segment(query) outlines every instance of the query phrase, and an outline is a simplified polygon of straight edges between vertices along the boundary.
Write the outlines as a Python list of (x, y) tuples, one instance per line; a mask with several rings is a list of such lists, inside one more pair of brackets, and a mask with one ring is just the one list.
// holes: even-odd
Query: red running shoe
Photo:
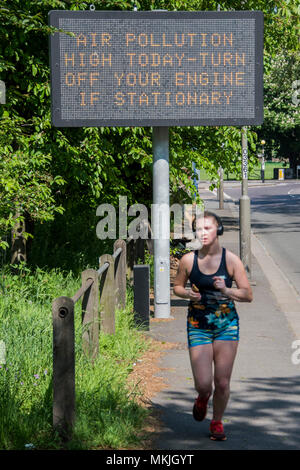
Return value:
[(193, 409), (193, 416), (195, 420), (199, 421), (203, 421), (206, 415), (207, 411), (207, 406), (209, 398), (209, 396), (206, 398), (201, 398), (198, 396), (195, 400), (194, 406)]
[(224, 441), (227, 439), (225, 434), (224, 431), (223, 425), (221, 421), (218, 421), (212, 420), (210, 424), (210, 439), (216, 441)]

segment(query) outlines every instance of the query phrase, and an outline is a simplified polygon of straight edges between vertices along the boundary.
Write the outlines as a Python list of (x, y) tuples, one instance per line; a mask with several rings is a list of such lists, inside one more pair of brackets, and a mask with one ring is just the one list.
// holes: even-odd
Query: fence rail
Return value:
[(133, 267), (138, 258), (144, 259), (144, 240), (134, 240), (130, 237), (126, 240), (115, 240), (113, 255), (105, 254), (99, 258), (99, 270), (89, 269), (82, 272), (82, 285), (72, 297), (63, 296), (55, 299), (52, 304), (53, 336), (53, 426), (58, 432), (62, 439), (68, 440), (71, 434), (75, 419), (75, 343), (74, 310), (75, 305), (82, 297), (82, 345), (84, 353), (91, 361), (95, 360), (99, 353), (99, 331), (113, 335), (115, 331), (115, 308), (126, 308), (126, 286), (127, 278), (133, 282)]
[(80, 289), (76, 292), (72, 298), (73, 302), (74, 300), (74, 305), (77, 302), (88, 289), (93, 283), (94, 281), (93, 279), (89, 279), (84, 286), (83, 284)]

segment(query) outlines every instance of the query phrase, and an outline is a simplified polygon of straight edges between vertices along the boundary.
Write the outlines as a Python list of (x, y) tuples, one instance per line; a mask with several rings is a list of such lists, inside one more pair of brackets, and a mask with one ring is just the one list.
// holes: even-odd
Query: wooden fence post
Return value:
[(119, 256), (116, 257), (114, 265), (115, 286), (116, 290), (117, 302), (117, 308), (121, 309), (126, 307), (126, 244), (125, 240), (119, 239), (114, 244), (114, 252), (116, 252), (118, 248), (121, 248), (122, 250)]
[(98, 356), (99, 350), (99, 283), (97, 270), (88, 269), (82, 272), (82, 285), (84, 286), (89, 279), (93, 279), (93, 284), (85, 291), (82, 302), (82, 326), (83, 330), (82, 337), (82, 342), (83, 350), (87, 357), (93, 360)]
[(133, 276), (134, 256), (134, 249), (135, 241), (136, 240), (132, 239), (127, 243), (127, 273), (128, 279), (131, 283)]
[(74, 335), (74, 301), (67, 297), (59, 297), (53, 301), (52, 306), (53, 328), (53, 426), (64, 440), (68, 440), (70, 438), (75, 419), (75, 349), (74, 344), (75, 340)]
[(115, 333), (115, 313), (116, 295), (115, 291), (114, 270), (114, 260), (112, 255), (105, 254), (100, 257), (100, 268), (105, 263), (109, 263), (108, 268), (102, 273), (100, 281), (100, 324), (100, 328), (104, 333), (113, 334)]
[[(18, 221), (13, 228), (11, 232), (11, 264), (18, 264), (23, 261), (27, 262), (26, 243), (26, 238), (24, 237), (24, 233), (26, 230), (25, 224), (25, 220), (21, 221)], [(17, 212), (15, 217), (18, 218), (21, 214)]]

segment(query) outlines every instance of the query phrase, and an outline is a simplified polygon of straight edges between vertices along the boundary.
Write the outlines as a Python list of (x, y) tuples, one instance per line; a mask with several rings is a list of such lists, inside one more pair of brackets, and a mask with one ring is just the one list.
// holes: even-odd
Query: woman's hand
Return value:
[[(195, 284), (192, 284), (191, 290), (190, 293), (190, 297), (189, 297), (191, 301), (200, 301), (201, 299), (201, 293), (200, 295), (199, 290)], [(194, 295), (195, 294), (197, 295)]]
[(190, 290), (189, 293), (189, 299), (192, 301), (200, 301), (201, 299), (201, 294), (198, 292), (196, 292), (192, 290)]
[(214, 284), (213, 284), (215, 288), (219, 290), (220, 290), (223, 294), (226, 289), (226, 286), (224, 278), (218, 276), (214, 276), (213, 278), (214, 280)]

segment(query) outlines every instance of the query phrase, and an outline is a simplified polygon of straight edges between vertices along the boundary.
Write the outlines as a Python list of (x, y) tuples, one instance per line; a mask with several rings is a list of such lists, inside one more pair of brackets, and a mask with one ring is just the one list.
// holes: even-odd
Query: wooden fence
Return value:
[(74, 319), (74, 308), (77, 301), (82, 298), (82, 342), (83, 352), (93, 362), (99, 353), (99, 331), (113, 335), (115, 331), (115, 308), (125, 308), (126, 302), (126, 283), (128, 278), (132, 283), (134, 265), (138, 259), (144, 260), (144, 240), (130, 238), (126, 240), (117, 240), (114, 244), (114, 251), (112, 255), (105, 254), (100, 257), (98, 270), (88, 269), (82, 272), (82, 284), (80, 288), (71, 298), (63, 296), (55, 299), (52, 304), (53, 332), (53, 427), (63, 439), (67, 440), (71, 435), (75, 417), (75, 342)]

